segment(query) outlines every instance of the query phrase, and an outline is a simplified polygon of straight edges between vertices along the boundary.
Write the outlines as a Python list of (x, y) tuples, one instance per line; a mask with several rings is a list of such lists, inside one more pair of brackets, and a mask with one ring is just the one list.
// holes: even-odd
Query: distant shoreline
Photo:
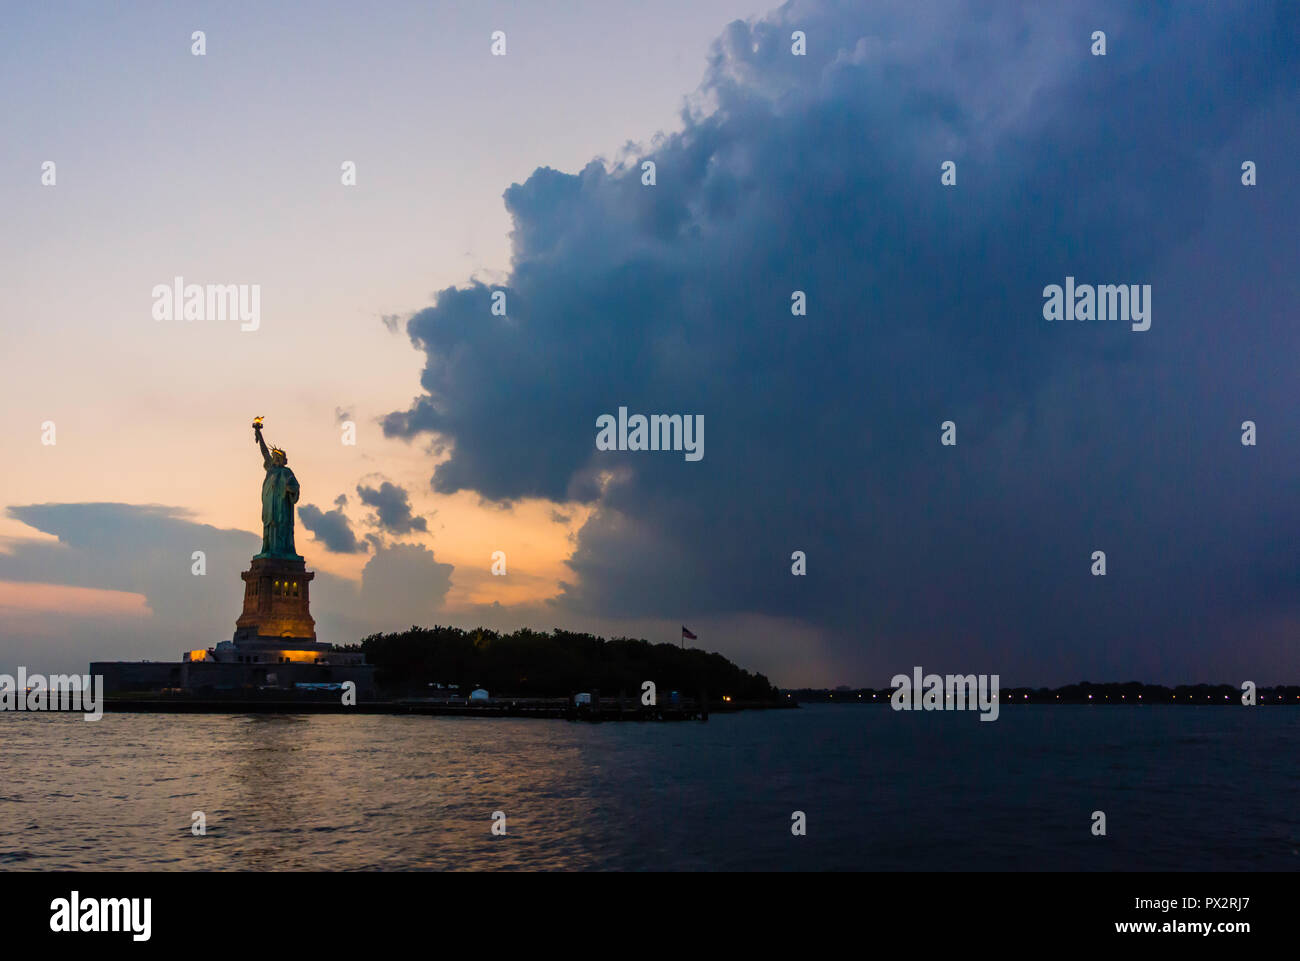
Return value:
[[(347, 714), (481, 718), (523, 718), (597, 722), (637, 722), (708, 721), (709, 715), (759, 710), (788, 710), (815, 704), (890, 704), (893, 688), (781, 689), (778, 700), (709, 699), (705, 704), (688, 697), (648, 706), (635, 697), (600, 697), (592, 703), (574, 704), (571, 698), (499, 697), (478, 702), (465, 698), (394, 698), (362, 700), (348, 706), (334, 693), (304, 692), (294, 695), (281, 692), (222, 694), (145, 693), (108, 695), (103, 698), (103, 713), (228, 714)], [(1229, 685), (1182, 685), (1173, 688), (1139, 684), (1093, 684), (1087, 682), (1058, 688), (1005, 687), (998, 690), (998, 707), (1021, 705), (1126, 705), (1243, 706), (1242, 689)], [(1255, 689), (1256, 706), (1300, 706), (1300, 684)]]
[[(1102, 683), (1082, 682), (1057, 688), (1001, 687), (998, 696), (999, 705), (1028, 704), (1169, 704), (1193, 706), (1230, 705), (1242, 706), (1243, 689), (1240, 685), (1220, 684), (1181, 685), (1173, 687), (1143, 684), (1138, 682)], [(840, 688), (831, 689), (780, 689), (783, 697), (798, 703), (888, 703), (894, 688)], [(1255, 687), (1255, 705), (1300, 705), (1300, 685), (1277, 685), (1270, 687)]]

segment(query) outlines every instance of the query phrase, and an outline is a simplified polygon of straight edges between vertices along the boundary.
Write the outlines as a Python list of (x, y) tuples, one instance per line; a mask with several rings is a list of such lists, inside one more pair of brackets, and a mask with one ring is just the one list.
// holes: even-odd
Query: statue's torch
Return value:
[(255, 442), (259, 439), (263, 424), (264, 416), (259, 416), (253, 419), (252, 426), (255, 432)]

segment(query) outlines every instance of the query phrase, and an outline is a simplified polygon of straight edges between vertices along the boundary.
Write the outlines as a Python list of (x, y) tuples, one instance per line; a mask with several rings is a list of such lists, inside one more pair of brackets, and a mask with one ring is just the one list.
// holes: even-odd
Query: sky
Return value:
[[(260, 414), (302, 485), (296, 545), (316, 574), (312, 598), (319, 639), (342, 643), (415, 624), (573, 629), (677, 643), (684, 623), (698, 642), (783, 685), (885, 685), (898, 672), (999, 673), (1006, 685), (1116, 680), (1296, 682), (1300, 661), (1296, 263), (1300, 13), (1293, 4), (975, 3), (693, 0), (655, 4), (244, 4), (15, 4), (0, 38), (0, 268), (5, 346), (0, 369), (0, 670), (81, 670), (90, 659), (167, 659), (231, 636), (249, 557), (259, 549), (261, 461), (248, 423)], [(703, 417), (705, 453), (597, 449), (597, 419), (619, 411)], [(1047, 320), (1044, 289), (1077, 283), (1150, 285), (1150, 329), (1119, 320)], [(185, 282), (260, 286), (258, 329), (228, 319), (154, 319), (154, 287)]]

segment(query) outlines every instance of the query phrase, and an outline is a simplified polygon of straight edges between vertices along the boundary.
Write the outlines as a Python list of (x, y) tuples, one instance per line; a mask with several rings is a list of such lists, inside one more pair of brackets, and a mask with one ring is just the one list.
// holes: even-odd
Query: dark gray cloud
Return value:
[[(900, 664), (1001, 671), (1008, 683), (1101, 678), (1197, 679), (1221, 672), (1274, 679), (1300, 668), (1289, 634), (1300, 620), (1293, 545), (1300, 528), (1292, 438), (1300, 434), (1290, 358), (1297, 356), (1297, 189), (1285, 180), (1297, 148), (1297, 7), (1292, 4), (1158, 8), (1125, 4), (800, 3), (724, 30), (681, 132), (655, 140), (620, 166), (594, 162), (575, 175), (542, 167), (504, 194), (514, 225), (507, 317), (492, 316), (488, 286), (446, 289), (406, 327), (427, 358), (418, 399), (383, 421), (388, 436), (433, 435), (453, 448), (431, 477), (435, 491), (471, 490), (500, 502), (531, 496), (593, 503), (559, 607), (596, 616), (759, 615), (816, 626), (845, 680), (885, 682)], [(1153, 329), (1137, 334), (1120, 322), (1044, 322), (1042, 289), (1070, 275), (1082, 282), (1153, 284)], [(625, 405), (633, 412), (704, 414), (706, 457), (595, 451), (595, 418)], [(1269, 425), (1259, 448), (1242, 448), (1237, 427), (1245, 418)], [(940, 422), (957, 421), (958, 447), (939, 446)], [(1089, 555), (1107, 550), (1109, 576), (1089, 576)], [(1092, 30), (1107, 30), (1108, 56), (1089, 55)], [(1260, 187), (1241, 186), (1240, 163), (1257, 162)], [(790, 553), (808, 552), (808, 577), (790, 576)], [(808, 57), (790, 56), (792, 30), (808, 34)], [(657, 163), (657, 186), (641, 186), (641, 157)], [(958, 186), (940, 187), (942, 161), (957, 162)], [(791, 291), (807, 292), (808, 316), (790, 315)]]
[[(316, 540), (325, 546), (327, 550), (339, 553), (365, 553), (368, 549), (367, 543), (356, 536), (341, 504), (333, 510), (325, 511), (310, 504), (299, 505), (298, 515), (304, 527), (315, 535)], [(345, 497), (339, 499), (346, 503)]]
[(391, 533), (400, 535), (418, 531), (427, 532), (427, 522), (424, 517), (412, 515), (408, 494), (405, 489), (388, 481), (383, 481), (378, 488), (359, 485), (356, 490), (363, 504), (376, 508), (373, 522), (382, 529)]

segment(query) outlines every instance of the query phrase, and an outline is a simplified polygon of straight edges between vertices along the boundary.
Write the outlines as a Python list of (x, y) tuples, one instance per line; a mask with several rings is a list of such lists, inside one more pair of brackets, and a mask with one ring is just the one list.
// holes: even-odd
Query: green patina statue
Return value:
[(262, 488), (262, 518), (264, 535), (261, 553), (254, 556), (301, 559), (296, 552), (294, 542), (294, 505), (298, 501), (300, 492), (299, 484), (291, 469), (287, 465), (287, 454), (278, 447), (268, 448), (262, 437), (262, 416), (253, 420), (256, 441), (262, 453), (266, 473)]

